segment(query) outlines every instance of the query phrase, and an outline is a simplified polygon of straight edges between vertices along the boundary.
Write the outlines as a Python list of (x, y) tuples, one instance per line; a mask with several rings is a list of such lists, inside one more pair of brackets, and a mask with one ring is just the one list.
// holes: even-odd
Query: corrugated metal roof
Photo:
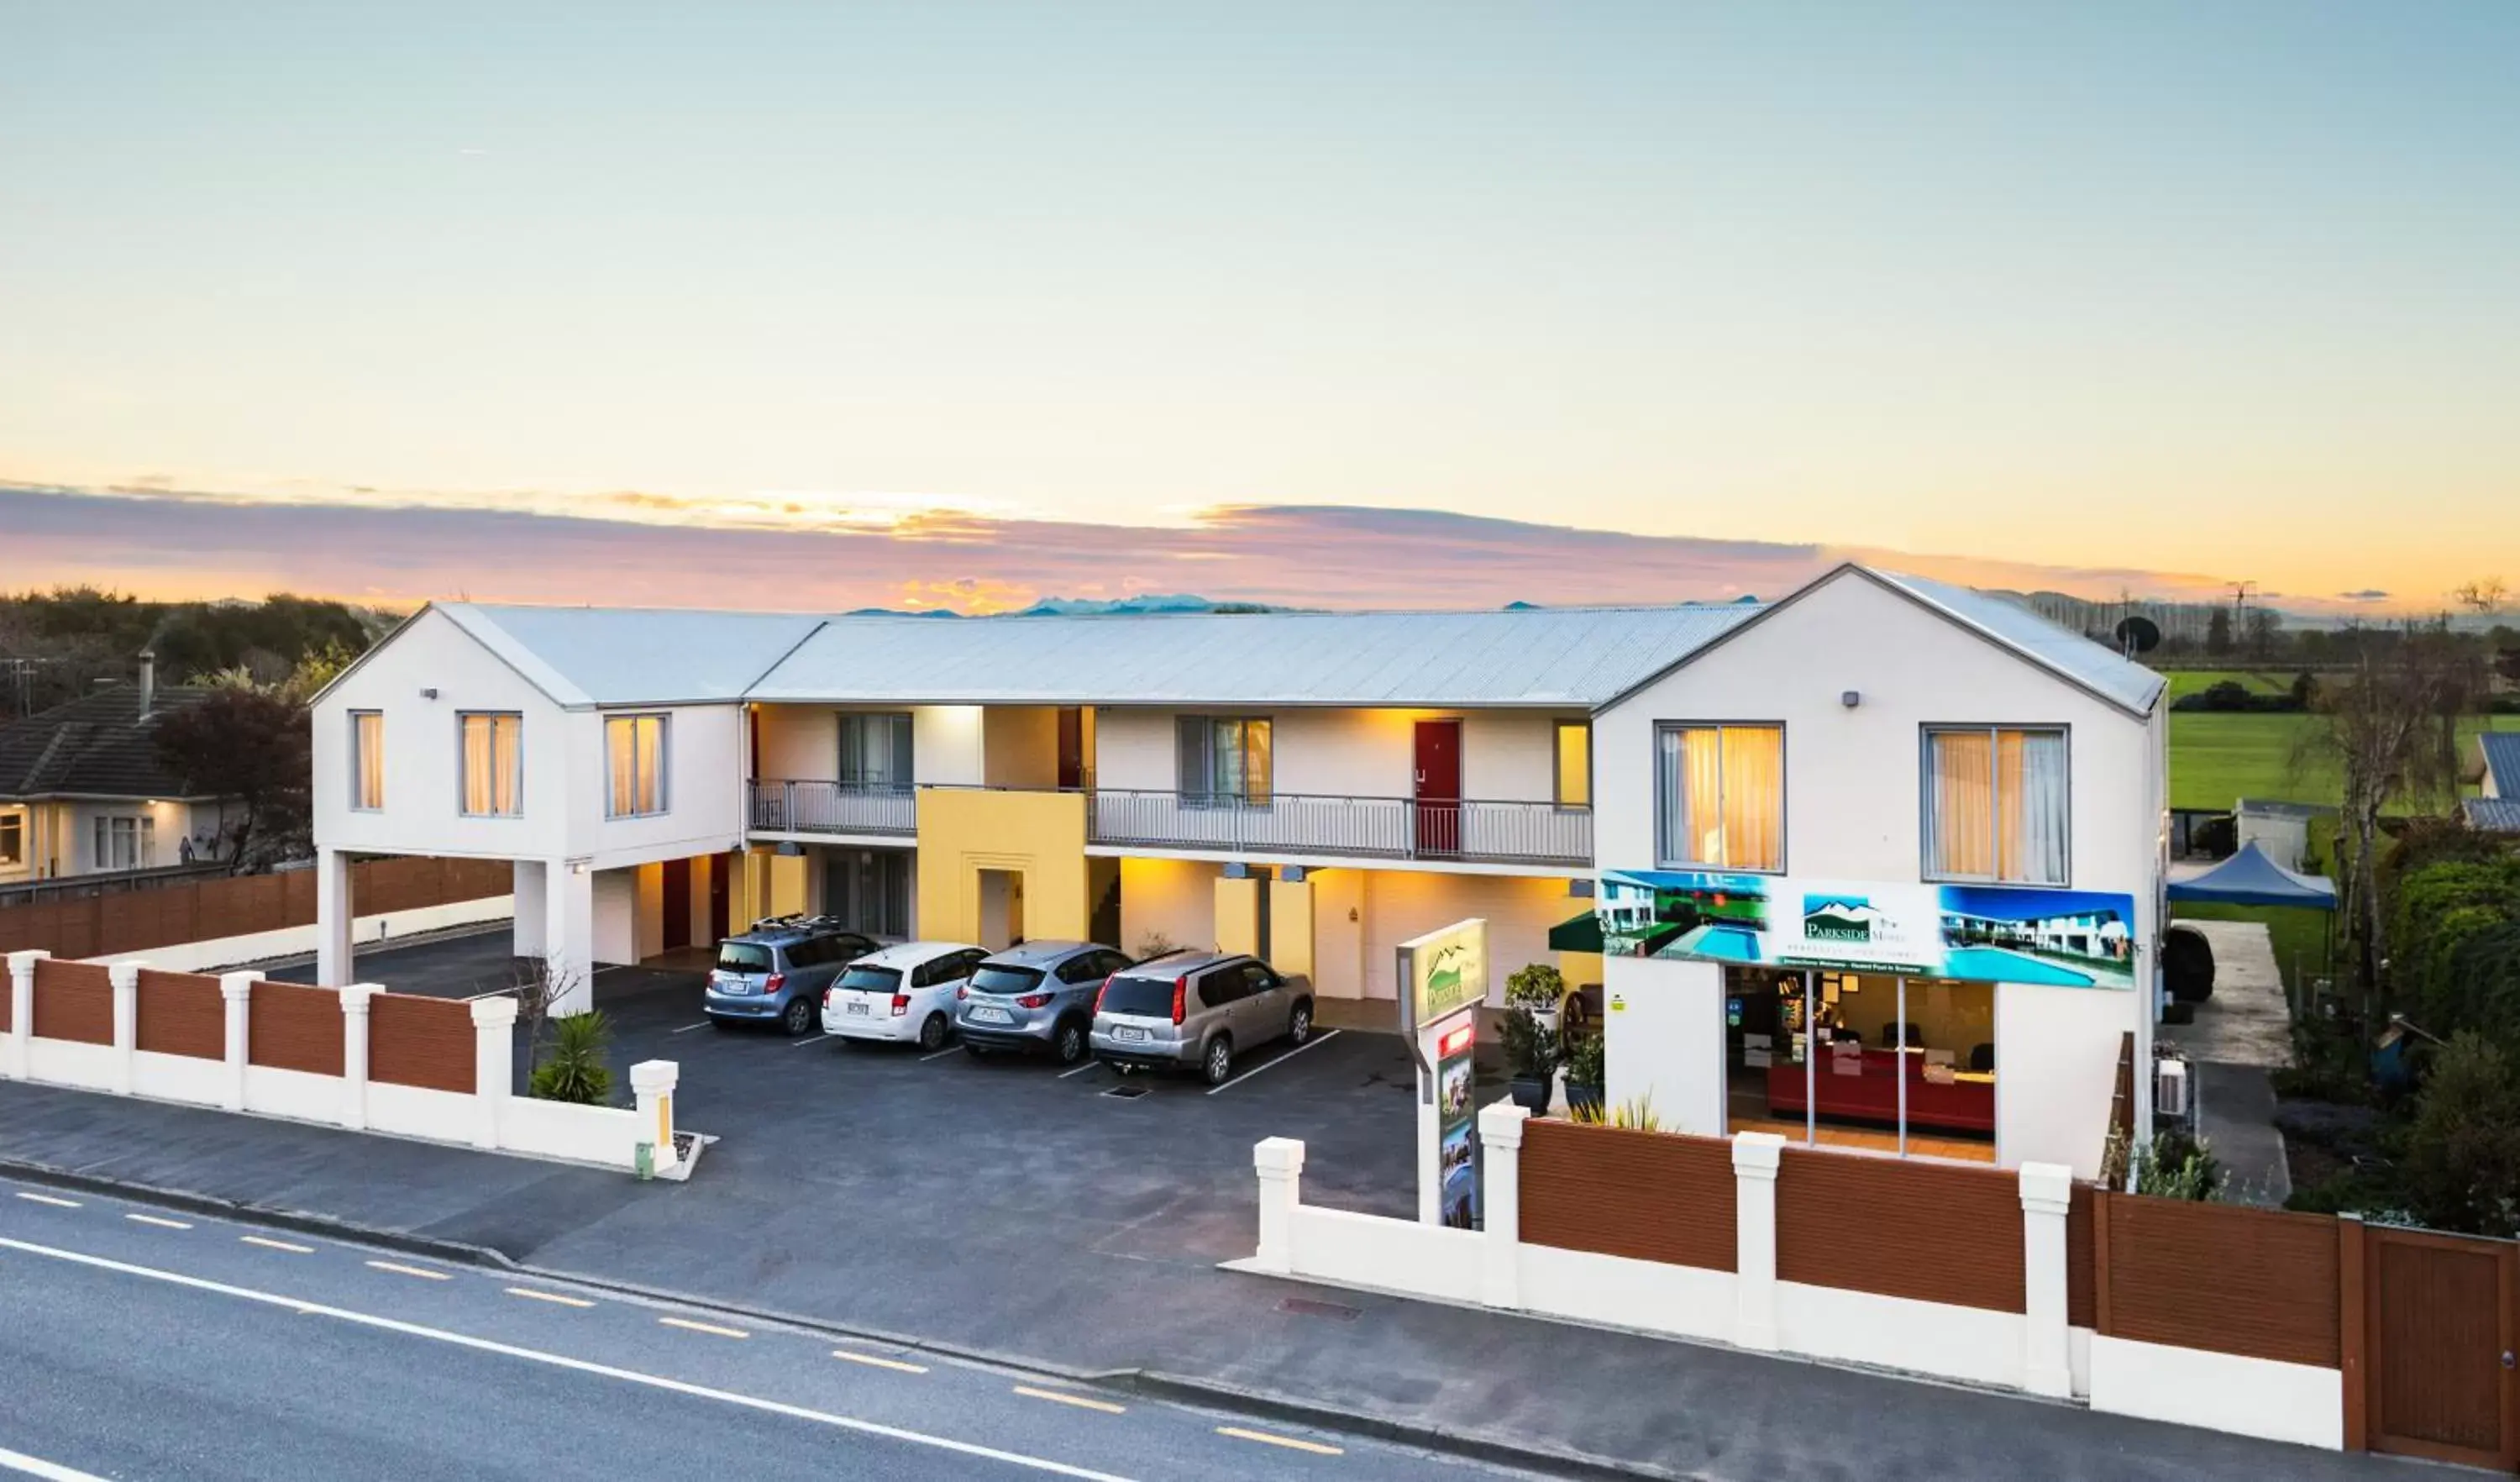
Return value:
[(507, 661), (531, 683), (564, 706), (742, 699), (749, 686), (823, 623), (819, 615), (722, 611), (510, 606), (443, 603), (436, 608)]
[(2160, 675), (2085, 637), (2055, 623), (2009, 598), (1931, 579), (1868, 567), (1871, 573), (2048, 668), (2134, 712), (2148, 713), (2167, 682)]
[(214, 692), (205, 688), (158, 686), (149, 717), (139, 714), (137, 684), (116, 684), (0, 727), (0, 797), (82, 796), (131, 798), (188, 796), (184, 780), (158, 755), (155, 727), (158, 719), (206, 701)]
[(2478, 737), (2488, 775), (2495, 780), (2495, 788), (2499, 800), (2520, 802), (2520, 732), (2484, 732)]
[(2480, 798), (2463, 799), (2467, 823), (2474, 828), (2487, 831), (2520, 832), (2520, 797)]
[(968, 619), (857, 616), (833, 618), (750, 690), (753, 698), (791, 700), (854, 698), (878, 702), (967, 702), (1593, 707), (1688, 653), (1758, 610), (1750, 604), (1652, 607), (1470, 611), (1042, 616)]

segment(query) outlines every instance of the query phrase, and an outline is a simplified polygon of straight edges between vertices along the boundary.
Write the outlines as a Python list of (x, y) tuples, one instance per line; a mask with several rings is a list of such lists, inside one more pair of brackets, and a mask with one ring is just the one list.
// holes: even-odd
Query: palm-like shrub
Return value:
[(613, 1078), (605, 1058), (610, 1032), (608, 1020), (599, 1011), (591, 1010), (554, 1019), (554, 1038), (550, 1052), (534, 1069), (528, 1086), (532, 1097), (580, 1104), (604, 1104), (609, 1098)]

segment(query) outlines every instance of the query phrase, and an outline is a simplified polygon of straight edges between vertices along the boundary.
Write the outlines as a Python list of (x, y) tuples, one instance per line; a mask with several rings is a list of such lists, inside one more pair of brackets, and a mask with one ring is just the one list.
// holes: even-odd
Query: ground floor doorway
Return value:
[(1725, 967), (1724, 997), (1728, 1130), (1775, 1132), (1796, 1142), (1905, 1155), (1992, 1162), (1996, 1154), (1995, 985), (1848, 972)]

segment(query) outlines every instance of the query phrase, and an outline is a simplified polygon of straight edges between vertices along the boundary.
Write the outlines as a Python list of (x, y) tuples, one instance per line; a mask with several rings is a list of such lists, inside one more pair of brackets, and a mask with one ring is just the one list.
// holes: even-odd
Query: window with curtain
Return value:
[(147, 816), (98, 816), (93, 820), (96, 869), (107, 871), (125, 871), (146, 868), (154, 864), (154, 818)]
[(1656, 729), (1657, 849), (1663, 866), (1773, 873), (1783, 869), (1784, 843), (1783, 729), (1774, 725), (1663, 725)]
[(353, 711), (350, 715), (352, 734), (351, 763), (353, 793), (351, 808), (363, 811), (379, 811), (384, 807), (384, 783), (383, 715), (378, 711)]
[(608, 768), (608, 817), (624, 818), (658, 815), (666, 812), (665, 762), (667, 717), (660, 715), (614, 715), (606, 718)]
[(1273, 796), (1272, 723), (1265, 717), (1182, 716), (1178, 718), (1179, 790), (1186, 805), (1229, 804), (1267, 805)]
[(1980, 727), (1929, 729), (1924, 738), (1923, 874), (1929, 878), (2048, 885), (2068, 884), (2068, 743), (2063, 730)]
[(1555, 729), (1555, 802), (1559, 807), (1576, 808), (1589, 807), (1591, 775), (1590, 727), (1588, 722), (1559, 722)]
[(908, 789), (915, 782), (912, 714), (847, 712), (839, 716), (839, 779), (843, 784), (877, 792)]
[(520, 815), (520, 716), (514, 713), (469, 712), (459, 716), (461, 743), (460, 801), (463, 814), (477, 817), (512, 817)]
[(24, 830), (25, 816), (22, 813), (0, 814), (0, 866), (17, 866), (24, 863), (25, 854)]

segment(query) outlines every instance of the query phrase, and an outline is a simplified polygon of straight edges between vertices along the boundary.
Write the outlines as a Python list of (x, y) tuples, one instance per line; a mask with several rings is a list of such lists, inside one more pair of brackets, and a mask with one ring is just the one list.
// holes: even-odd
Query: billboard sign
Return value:
[(1398, 978), (1407, 1032), (1428, 1027), (1448, 1015), (1485, 1002), (1488, 994), (1487, 922), (1471, 918), (1403, 943), (1398, 950)]

